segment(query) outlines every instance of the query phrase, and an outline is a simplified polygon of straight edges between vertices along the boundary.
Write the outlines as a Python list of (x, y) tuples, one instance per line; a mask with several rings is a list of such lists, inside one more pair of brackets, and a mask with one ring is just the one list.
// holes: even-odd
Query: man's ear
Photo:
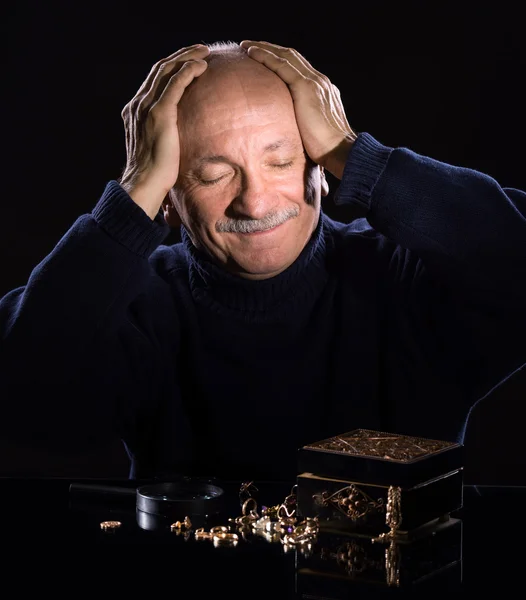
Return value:
[(182, 223), (176, 208), (172, 197), (170, 192), (165, 198), (162, 204), (162, 208), (165, 221), (172, 229), (176, 229), (180, 227)]
[(321, 195), (324, 197), (328, 196), (329, 192), (329, 187), (325, 174), (323, 166), (319, 166), (320, 172), (321, 191)]

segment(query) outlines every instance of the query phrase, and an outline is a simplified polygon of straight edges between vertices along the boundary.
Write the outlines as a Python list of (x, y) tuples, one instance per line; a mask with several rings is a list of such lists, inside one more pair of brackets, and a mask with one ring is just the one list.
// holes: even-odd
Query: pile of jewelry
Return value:
[[(211, 527), (208, 531), (203, 528), (197, 528), (194, 533), (195, 540), (211, 540), (215, 546), (236, 546), (240, 539), (248, 541), (251, 536), (259, 536), (270, 542), (280, 542), (283, 546), (284, 551), (298, 549), (303, 553), (309, 553), (317, 538), (319, 527), (317, 518), (306, 518), (299, 523), (296, 514), (296, 499), (295, 486), (281, 504), (269, 507), (263, 506), (259, 509), (258, 504), (253, 494), (257, 489), (251, 481), (241, 484), (239, 495), (242, 514), (235, 518), (228, 518), (228, 525), (222, 525)], [(185, 521), (172, 524), (171, 530), (184, 535), (187, 540), (192, 533), (192, 524), (189, 518), (185, 517)]]

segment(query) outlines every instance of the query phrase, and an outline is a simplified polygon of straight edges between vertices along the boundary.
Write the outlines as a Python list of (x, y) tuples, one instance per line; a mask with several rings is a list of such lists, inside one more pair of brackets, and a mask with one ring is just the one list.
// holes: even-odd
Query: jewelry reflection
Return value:
[(237, 534), (228, 532), (221, 532), (213, 534), (213, 542), (214, 546), (236, 546), (238, 542), (239, 538)]
[(320, 558), (324, 560), (334, 560), (347, 576), (354, 579), (366, 572), (373, 573), (381, 573), (385, 570), (385, 583), (391, 587), (399, 587), (400, 583), (400, 548), (396, 542), (392, 539), (388, 548), (386, 548), (383, 561), (379, 556), (370, 556), (366, 549), (364, 540), (352, 540), (339, 546), (335, 552), (327, 548), (322, 548), (320, 552)]
[(302, 593), (301, 597), (306, 597), (310, 595), (312, 585), (319, 586), (321, 579), (325, 580), (329, 590), (333, 582), (339, 581), (343, 586), (347, 580), (351, 585), (355, 583), (371, 583), (388, 588), (405, 588), (421, 584), (428, 589), (444, 585), (454, 587), (462, 582), (462, 520), (451, 519), (435, 529), (411, 540), (400, 537), (390, 537), (386, 535), (382, 540), (385, 544), (375, 543), (376, 539), (363, 535), (321, 530), (310, 554), (297, 554), (296, 569), (297, 584)]
[(212, 533), (207, 531), (206, 532), (204, 528), (198, 528), (195, 532), (194, 536), (196, 540), (203, 540), (210, 539), (214, 536), (213, 535)]

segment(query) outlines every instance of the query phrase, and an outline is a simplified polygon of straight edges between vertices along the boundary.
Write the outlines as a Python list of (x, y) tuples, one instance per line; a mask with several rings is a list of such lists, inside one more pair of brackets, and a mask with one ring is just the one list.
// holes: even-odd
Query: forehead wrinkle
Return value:
[[(278, 140), (265, 145), (262, 150), (262, 154), (273, 152), (282, 148), (293, 149), (291, 150), (297, 149), (298, 144), (287, 138), (282, 138)], [(227, 156), (218, 154), (210, 154), (198, 158), (196, 162), (197, 166), (201, 166), (205, 164), (214, 163), (222, 163), (226, 162), (230, 164), (231, 160)]]
[(190, 113), (181, 119), (180, 125), (186, 133), (192, 132), (194, 136), (196, 131), (203, 137), (214, 137), (225, 133), (237, 131), (243, 129), (261, 129), (273, 125), (286, 119), (296, 122), (292, 106), (290, 111), (284, 112), (285, 106), (275, 102), (251, 102), (245, 100), (234, 102), (227, 105), (215, 106), (205, 103), (195, 105)]

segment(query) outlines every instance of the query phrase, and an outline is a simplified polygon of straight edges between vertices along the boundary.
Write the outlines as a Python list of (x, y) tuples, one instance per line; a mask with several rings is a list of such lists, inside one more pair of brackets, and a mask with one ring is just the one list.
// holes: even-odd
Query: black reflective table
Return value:
[[(171, 529), (175, 516), (146, 515), (137, 510), (136, 488), (152, 483), (123, 480), (100, 480), (0, 478), (0, 505), (3, 520), (0, 540), (4, 552), (3, 569), (4, 583), (11, 576), (20, 584), (18, 567), (24, 566), (24, 584), (39, 592), (65, 593), (69, 597), (82, 596), (91, 585), (104, 595), (129, 595), (134, 596), (167, 594), (179, 598), (261, 598), (292, 599), (372, 598), (390, 596), (431, 597), (435, 595), (472, 598), (472, 593), (491, 590), (505, 593), (521, 590), (526, 566), (526, 527), (523, 508), (526, 501), (526, 487), (465, 486), (463, 509), (451, 515), (455, 527), (450, 528), (448, 556), (441, 564), (432, 565), (436, 552), (414, 556), (410, 560), (422, 560), (422, 576), (418, 582), (389, 580), (387, 544), (374, 547), (326, 532), (307, 547), (287, 546), (281, 537), (262, 531), (238, 536), (237, 544), (216, 543), (209, 539), (196, 539), (195, 531), (202, 527), (207, 533), (212, 526), (233, 526), (230, 520), (242, 515), (238, 482), (212, 482), (225, 490), (220, 511), (184, 526), (185, 514), (180, 515), (181, 528)], [(253, 493), (259, 507), (280, 505), (293, 489), (293, 484), (254, 481), (257, 491)], [(116, 529), (101, 529), (102, 521), (117, 521), (122, 524)], [(39, 569), (48, 576), (34, 575)], [(102, 492), (96, 486), (104, 486), (108, 492)]]

